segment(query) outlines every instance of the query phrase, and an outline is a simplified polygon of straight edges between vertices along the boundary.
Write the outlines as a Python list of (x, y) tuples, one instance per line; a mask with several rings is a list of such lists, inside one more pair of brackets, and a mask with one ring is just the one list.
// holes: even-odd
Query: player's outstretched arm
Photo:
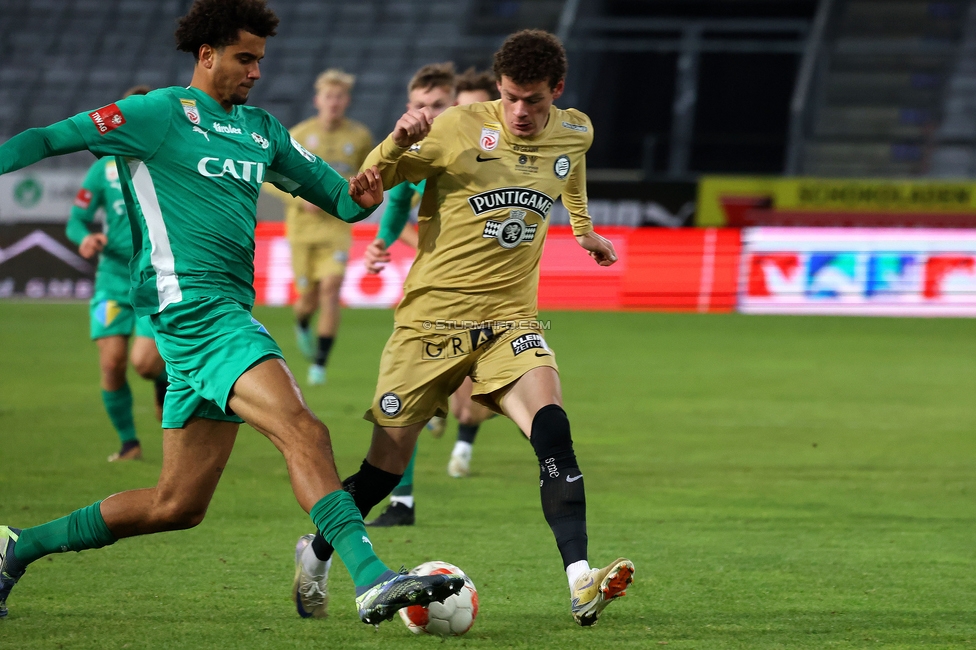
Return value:
[(104, 205), (105, 199), (104, 187), (105, 165), (99, 162), (91, 166), (74, 201), (66, 226), (66, 237), (79, 247), (79, 254), (86, 259), (90, 259), (102, 250), (107, 243), (107, 236), (100, 232), (92, 232), (91, 227), (96, 213), (99, 207)]
[(0, 146), (0, 175), (21, 169), (48, 157), (80, 151), (87, 148), (86, 141), (77, 126), (70, 120), (63, 120), (47, 127), (33, 128), (18, 134)]
[(562, 196), (562, 202), (569, 212), (571, 224), (578, 243), (600, 266), (610, 266), (618, 260), (612, 242), (593, 231), (592, 221), (587, 210), (587, 202), (585, 178), (585, 156), (576, 166), (568, 180)]

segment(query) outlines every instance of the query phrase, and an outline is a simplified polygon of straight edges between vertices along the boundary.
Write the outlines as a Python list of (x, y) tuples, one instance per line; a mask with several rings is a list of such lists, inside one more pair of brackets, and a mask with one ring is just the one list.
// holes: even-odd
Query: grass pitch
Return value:
[[(634, 560), (639, 571), (628, 596), (608, 609), (597, 628), (578, 629), (568, 613), (568, 593), (557, 550), (540, 511), (534, 454), (509, 421), (499, 417), (482, 426), (470, 479), (452, 480), (444, 472), (456, 424), (441, 441), (422, 435), (417, 474), (418, 526), (372, 533), (378, 553), (395, 568), (435, 558), (454, 562), (468, 571), (479, 589), (481, 612), (471, 633), (446, 643), (458, 647), (581, 648), (725, 648), (976, 647), (976, 438), (976, 321), (712, 316), (626, 313), (552, 313), (548, 340), (557, 353), (577, 450), (587, 483), (591, 561), (602, 565), (622, 554)], [(10, 599), (10, 617), (0, 623), (1, 648), (376, 648), (436, 646), (439, 639), (408, 634), (397, 618), (375, 630), (357, 622), (349, 576), (339, 564), (333, 569), (331, 617), (325, 621), (299, 620), (289, 599), (294, 541), (312, 527), (291, 496), (284, 463), (270, 443), (245, 426), (205, 522), (194, 530), (122, 541), (104, 550), (53, 556), (32, 566)], [(160, 433), (152, 417), (150, 386), (130, 373), (146, 462), (110, 466), (104, 459), (117, 445), (99, 400), (96, 347), (88, 341), (85, 305), (41, 305), (0, 302), (0, 523), (36, 525), (121, 490), (152, 485), (160, 467)], [(360, 419), (372, 395), (380, 352), (392, 325), (389, 311), (347, 311), (329, 370), (329, 384), (305, 392), (313, 409), (332, 429), (340, 474), (355, 472), (368, 444), (369, 425)], [(259, 308), (255, 314), (280, 341), (300, 380), (307, 369), (295, 351), (288, 311)]]

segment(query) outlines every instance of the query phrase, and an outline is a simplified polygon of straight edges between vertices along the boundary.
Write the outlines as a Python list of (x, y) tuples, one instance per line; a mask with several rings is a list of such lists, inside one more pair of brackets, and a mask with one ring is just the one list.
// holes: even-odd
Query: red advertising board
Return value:
[[(656, 309), (702, 311), (731, 311), (735, 304), (740, 249), (738, 231), (730, 229), (677, 229), (610, 227), (601, 228), (599, 232), (613, 242), (618, 253), (619, 263), (609, 267), (599, 267), (577, 243), (569, 226), (554, 226), (549, 229), (540, 268), (539, 305), (540, 309)], [(366, 246), (375, 238), (376, 226), (358, 225), (353, 228), (353, 244), (341, 296), (344, 305), (358, 307), (393, 307), (402, 298), (402, 285), (415, 253), (409, 248), (397, 242), (391, 249), (392, 262), (379, 276), (365, 274), (362, 259)], [(281, 223), (259, 223), (256, 235), (255, 282), (258, 304), (284, 305), (294, 300), (295, 292), (290, 262), (290, 252)]]

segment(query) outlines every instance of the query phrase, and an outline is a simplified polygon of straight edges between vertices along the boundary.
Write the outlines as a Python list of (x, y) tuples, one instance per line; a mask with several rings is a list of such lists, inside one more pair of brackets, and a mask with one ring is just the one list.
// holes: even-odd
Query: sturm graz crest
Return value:
[(511, 211), (509, 218), (502, 222), (491, 220), (487, 221), (483, 233), (483, 238), (495, 238), (503, 248), (508, 249), (514, 248), (523, 242), (530, 242), (534, 240), (536, 230), (538, 226), (534, 224), (527, 224), (523, 221), (528, 211), (515, 209)]

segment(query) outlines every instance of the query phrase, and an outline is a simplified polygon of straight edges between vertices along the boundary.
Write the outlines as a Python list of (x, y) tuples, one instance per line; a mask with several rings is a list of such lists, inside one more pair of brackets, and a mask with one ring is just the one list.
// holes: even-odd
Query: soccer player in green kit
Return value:
[(133, 234), (132, 299), (137, 315), (148, 315), (171, 380), (163, 411), (163, 466), (156, 487), (119, 493), (60, 519), (24, 530), (0, 525), (0, 617), (6, 616), (9, 593), (31, 563), (51, 553), (99, 548), (126, 537), (193, 527), (201, 522), (231, 452), (240, 423), (245, 421), (272, 441), (285, 458), (295, 496), (325, 538), (337, 549), (356, 585), (358, 611), (362, 622), (377, 624), (405, 606), (439, 601), (460, 590), (464, 578), (456, 575), (414, 576), (393, 573), (374, 553), (356, 504), (337, 476), (328, 429), (309, 411), (276, 343), (249, 311), (254, 302), (253, 265), (256, 206), (261, 183), (268, 180), (346, 221), (361, 221), (382, 199), (383, 188), (375, 169), (368, 169), (347, 181), (292, 139), (285, 128), (264, 110), (242, 106), (259, 75), (267, 37), (273, 36), (279, 21), (263, 0), (196, 0), (176, 31), (178, 49), (194, 54), (195, 66), (190, 86), (165, 88), (15, 136), (0, 147), (0, 174), (16, 170), (49, 156), (87, 149), (98, 155), (116, 156)]
[[(80, 255), (88, 260), (100, 253), (94, 292), (90, 305), (90, 321), (91, 337), (98, 345), (101, 374), (102, 399), (107, 413), (121, 441), (121, 449), (108, 457), (109, 462), (142, 459), (142, 449), (136, 433), (132, 409), (133, 397), (126, 377), (127, 355), (139, 376), (154, 382), (157, 416), (161, 421), (163, 400), (168, 382), (164, 363), (157, 350), (148, 316), (136, 318), (129, 297), (130, 281), (128, 263), (132, 256), (132, 238), (118, 171), (114, 157), (105, 157), (96, 162), (89, 170), (76, 197), (66, 228), (66, 236), (78, 246)], [(105, 213), (105, 223), (101, 232), (90, 231), (96, 214), (101, 207)], [(149, 86), (136, 86), (125, 93), (124, 97), (148, 94)], [(136, 334), (130, 356), (128, 343), (134, 329)]]

